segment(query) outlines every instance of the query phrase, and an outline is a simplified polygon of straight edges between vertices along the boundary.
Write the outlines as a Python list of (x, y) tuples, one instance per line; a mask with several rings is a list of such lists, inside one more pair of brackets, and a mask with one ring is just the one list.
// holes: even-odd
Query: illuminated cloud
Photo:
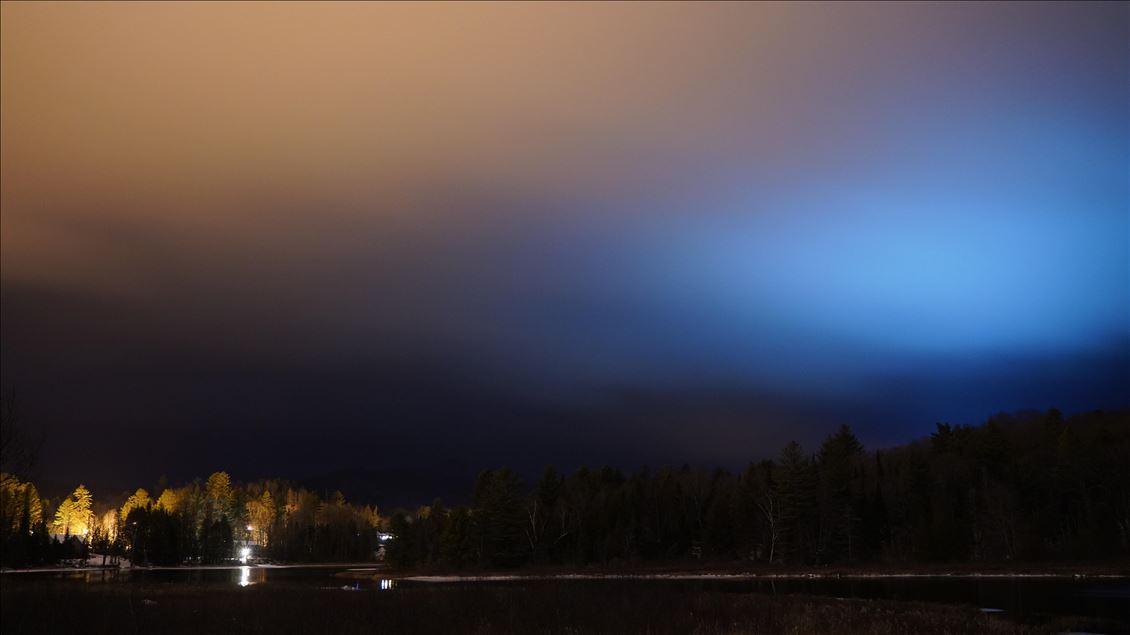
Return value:
[(5, 3), (2, 10), (2, 243), (5, 376), (48, 403), (41, 416), (67, 428), (108, 422), (108, 439), (160, 420), (172, 436), (201, 426), (277, 433), (255, 465), (271, 466), (314, 429), (327, 447), (346, 439), (397, 444), (407, 458), (483, 450), (480, 435), (505, 435), (499, 461), (523, 448), (523, 460), (717, 460), (766, 455), (791, 435), (810, 439), (836, 418), (864, 429), (866, 442), (901, 440), (940, 419), (976, 419), (996, 409), (1059, 406), (1067, 410), (1128, 404), (1119, 389), (1130, 373), (1130, 254), (1128, 250), (1128, 52), (1125, 4), (767, 4)]

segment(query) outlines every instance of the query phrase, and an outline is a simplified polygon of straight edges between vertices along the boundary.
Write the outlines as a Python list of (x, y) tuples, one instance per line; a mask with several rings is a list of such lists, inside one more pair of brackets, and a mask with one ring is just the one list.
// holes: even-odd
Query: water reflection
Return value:
[[(996, 608), (1011, 616), (1044, 615), (1082, 615), (1126, 620), (1130, 585), (1130, 578), (1045, 579), (1035, 578), (994, 579), (987, 578), (940, 577), (936, 578), (750, 579), (679, 580), (674, 579), (545, 581), (552, 585), (571, 584), (602, 585), (611, 590), (626, 586), (647, 585), (677, 589), (787, 594), (794, 593), (831, 597), (874, 598), (959, 604), (977, 608)], [(344, 583), (352, 590), (412, 592), (414, 588), (435, 586), (436, 582), (378, 578), (383, 569), (375, 567), (353, 570), (330, 567), (276, 567), (247, 565), (240, 567), (166, 568), (74, 571), (52, 570), (36, 573), (2, 574), (2, 585), (6, 587), (47, 578), (97, 584), (182, 583), (204, 586), (243, 588), (259, 584), (263, 592), (282, 587), (342, 590)], [(543, 583), (535, 580), (514, 580), (482, 583), (494, 586), (531, 586)], [(335, 576), (344, 571), (359, 575), (361, 582), (349, 575), (345, 580)]]
[(246, 587), (255, 584), (261, 583), (266, 581), (266, 571), (258, 567), (246, 566), (242, 566), (235, 570), (239, 573), (236, 578), (237, 585), (240, 587)]
[(82, 574), (82, 580), (88, 583), (101, 582), (116, 581), (119, 571), (110, 569), (105, 569), (101, 570), (97, 570), (87, 571)]

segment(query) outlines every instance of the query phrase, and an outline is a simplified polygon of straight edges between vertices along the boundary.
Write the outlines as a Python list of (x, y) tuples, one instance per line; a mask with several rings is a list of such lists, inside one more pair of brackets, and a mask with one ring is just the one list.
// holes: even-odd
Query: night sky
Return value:
[(15, 396), (22, 421), (47, 434), (38, 472), (41, 481), (122, 489), (228, 470), (237, 478), (312, 478), (353, 470), (376, 470), (401, 490), (466, 493), (476, 469), (505, 464), (530, 472), (543, 465), (741, 464), (773, 455), (793, 437), (810, 446), (844, 422), (872, 449), (926, 435), (937, 421), (978, 422), (994, 412), (1057, 406), (1066, 412), (1130, 406), (1130, 4), (1057, 4), (274, 4), (4, 3), (2, 15), (2, 349), (4, 390)]

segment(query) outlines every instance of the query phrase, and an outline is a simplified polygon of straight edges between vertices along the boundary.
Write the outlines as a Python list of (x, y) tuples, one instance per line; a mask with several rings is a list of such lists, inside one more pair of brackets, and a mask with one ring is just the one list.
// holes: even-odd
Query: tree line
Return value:
[(387, 525), (396, 538), (388, 548), (389, 561), (399, 566), (508, 567), (529, 564), (585, 564), (693, 559), (732, 560), (813, 565), (833, 563), (928, 563), (1110, 560), (1130, 556), (1130, 413), (1089, 413), (1066, 420), (1058, 410), (994, 416), (981, 426), (938, 424), (931, 437), (887, 450), (867, 451), (848, 427), (842, 426), (810, 452), (793, 441), (783, 448), (776, 459), (750, 463), (741, 473), (685, 468), (644, 469), (630, 476), (610, 467), (581, 468), (566, 476), (549, 467), (530, 488), (510, 469), (486, 470), (477, 477), (471, 504), (447, 508), (439, 500), (412, 513), (402, 510), (391, 514)]
[(235, 485), (224, 471), (178, 488), (164, 488), (156, 498), (139, 488), (121, 506), (97, 508), (83, 485), (57, 504), (41, 499), (34, 485), (5, 472), (0, 479), (0, 537), (5, 567), (44, 564), (92, 552), (148, 564), (217, 563), (233, 558), (236, 544), (254, 546), (257, 556), (292, 562), (367, 560), (382, 556), (395, 566), (502, 567), (707, 559), (775, 564), (1004, 562), (1123, 559), (1130, 556), (1130, 412), (1092, 412), (1067, 419), (1057, 410), (994, 416), (980, 426), (938, 424), (930, 437), (888, 449), (867, 451), (847, 425), (839, 428), (812, 450), (790, 442), (774, 458), (751, 463), (739, 473), (683, 467), (641, 470), (629, 475), (610, 467), (582, 468), (563, 475), (550, 466), (530, 487), (511, 469), (484, 470), (477, 478), (468, 504), (448, 507), (441, 501), (381, 517), (375, 507), (348, 503), (340, 493), (325, 497), (278, 480)]
[(0, 477), (0, 526), (4, 566), (45, 565), (98, 553), (111, 562), (123, 556), (135, 564), (174, 565), (187, 563), (216, 564), (231, 561), (237, 554), (236, 545), (248, 547), (256, 557), (292, 562), (362, 561), (375, 558), (379, 545), (380, 516), (376, 507), (349, 503), (339, 492), (324, 498), (306, 489), (271, 480), (235, 485), (226, 472), (215, 472), (204, 483), (199, 480), (178, 488), (166, 488), (154, 499), (146, 489), (138, 489), (119, 507), (107, 506), (98, 514), (90, 491), (82, 484), (53, 507), (40, 497), (34, 485), (5, 472)]

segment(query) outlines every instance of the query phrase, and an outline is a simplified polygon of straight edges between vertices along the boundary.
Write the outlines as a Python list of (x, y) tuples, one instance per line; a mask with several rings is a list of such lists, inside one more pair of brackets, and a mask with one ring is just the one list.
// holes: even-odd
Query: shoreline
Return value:
[(713, 565), (685, 566), (660, 565), (622, 566), (603, 568), (548, 567), (508, 570), (492, 570), (394, 569), (383, 563), (364, 562), (340, 563), (278, 563), (120, 567), (41, 567), (25, 569), (0, 568), (0, 575), (62, 573), (238, 570), (243, 568), (260, 569), (340, 569), (334, 577), (362, 580), (389, 579), (426, 583), (490, 582), (569, 580), (802, 580), (867, 579), (1130, 579), (1130, 566), (1053, 564), (1006, 567), (990, 565), (982, 567), (963, 566), (883, 567), (738, 567), (721, 563)]
[[(426, 583), (479, 582), (574, 580), (724, 580), (742, 581), (747, 580), (826, 580), (849, 579), (1123, 579), (1130, 578), (1130, 573), (919, 573), (852, 573), (838, 574), (802, 573), (724, 573), (687, 572), (683, 573), (619, 573), (557, 574), (465, 575), (380, 575), (381, 578)], [(362, 578), (359, 571), (354, 575), (348, 575), (344, 572), (337, 576)]]
[(379, 565), (360, 570), (339, 572), (338, 577), (357, 579), (394, 579), (415, 582), (498, 582), (528, 580), (736, 580), (930, 579), (1130, 579), (1130, 565), (1048, 563), (1009, 567), (997, 565), (911, 566), (806, 567), (740, 566), (731, 563), (699, 564), (683, 564), (598, 567), (536, 567), (508, 570), (461, 570), (418, 568), (400, 570)]
[(371, 571), (375, 569), (374, 563), (302, 563), (268, 564), (194, 565), (160, 566), (103, 567), (99, 566), (89, 567), (41, 567), (26, 569), (18, 569), (6, 568), (0, 569), (0, 574), (66, 573), (101, 572), (187, 571), (210, 570), (238, 570), (244, 568), (281, 569), (320, 568), (326, 569), (341, 568), (348, 570), (360, 570)]

